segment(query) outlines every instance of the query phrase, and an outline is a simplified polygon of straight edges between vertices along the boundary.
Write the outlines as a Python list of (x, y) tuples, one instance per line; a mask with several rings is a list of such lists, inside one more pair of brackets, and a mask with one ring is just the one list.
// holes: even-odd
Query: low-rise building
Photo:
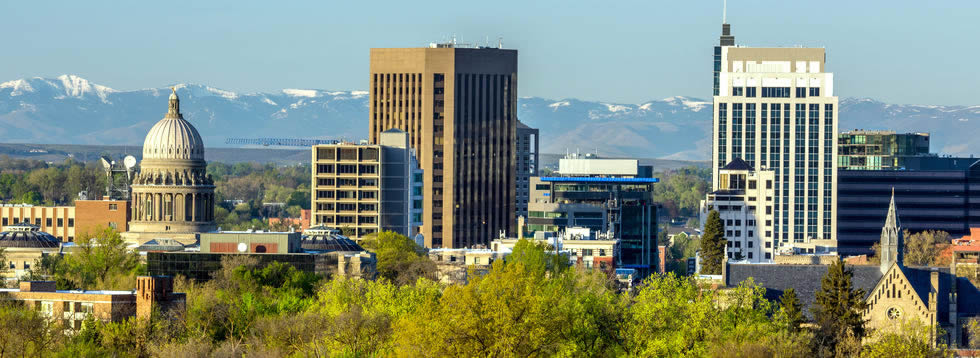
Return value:
[(0, 234), (0, 247), (3, 251), (3, 255), (6, 262), (0, 262), (0, 264), (5, 265), (2, 278), (9, 280), (15, 280), (25, 275), (37, 261), (46, 255), (60, 255), (62, 251), (62, 241), (46, 232), (41, 231), (39, 227), (23, 222), (17, 224), (6, 226)]
[(27, 306), (36, 309), (51, 319), (62, 321), (67, 329), (74, 330), (81, 329), (82, 322), (89, 317), (103, 321), (119, 322), (132, 317), (149, 318), (154, 310), (166, 314), (185, 309), (186, 294), (173, 292), (173, 282), (171, 277), (162, 277), (142, 276), (137, 278), (137, 286), (135, 290), (127, 291), (108, 291), (56, 290), (54, 281), (21, 281), (17, 289), (0, 289), (0, 300), (21, 302)]
[(183, 251), (150, 251), (146, 253), (147, 267), (149, 272), (154, 275), (181, 275), (199, 281), (206, 281), (212, 278), (213, 273), (221, 269), (222, 259), (231, 256), (246, 256), (256, 259), (260, 268), (275, 262), (289, 264), (302, 271), (327, 276), (338, 275), (348, 277), (373, 279), (376, 274), (376, 258), (374, 254), (366, 251), (352, 240), (341, 235), (339, 230), (319, 226), (309, 229), (302, 234), (293, 232), (233, 232), (201, 233), (200, 248)]
[[(597, 232), (588, 228), (578, 227), (572, 227), (564, 230), (555, 235), (539, 231), (533, 238), (527, 238), (533, 242), (544, 244), (552, 252), (566, 257), (572, 266), (590, 269), (598, 269), (611, 274), (622, 265), (620, 261), (620, 245), (619, 240), (612, 237), (607, 233)], [(520, 239), (513, 238), (493, 240), (490, 249), (494, 252), (510, 253)]]
[(311, 215), (312, 211), (308, 209), (301, 209), (300, 213), (300, 217), (290, 217), (284, 218), (272, 217), (268, 218), (270, 226), (279, 225), (283, 225), (289, 227), (298, 232), (305, 231), (311, 227)]
[(774, 207), (773, 194), (774, 172), (766, 170), (757, 171), (740, 158), (736, 158), (719, 171), (719, 189), (708, 193), (700, 208), (701, 224), (703, 228), (710, 211), (717, 211), (724, 225), (724, 237), (727, 241), (727, 258), (734, 261), (746, 260), (750, 262), (771, 262), (781, 245), (789, 246), (793, 243), (782, 243), (774, 237), (774, 220), (773, 213)]
[(531, 178), (531, 188), (526, 236), (534, 237), (536, 232), (556, 233), (571, 227), (583, 227), (598, 232), (612, 232), (611, 237), (619, 240), (621, 258), (620, 262), (624, 268), (636, 269), (640, 278), (657, 271), (657, 255), (657, 206), (653, 201), (653, 185), (660, 181), (652, 176), (652, 167), (640, 165), (636, 159), (611, 159), (573, 155), (559, 160), (559, 170), (555, 176)]
[(46, 232), (64, 242), (73, 242), (78, 234), (90, 233), (100, 227), (112, 228), (120, 232), (128, 231), (130, 218), (130, 202), (126, 200), (75, 200), (75, 206), (38, 206), (19, 204), (6, 204), (0, 205), (0, 230), (5, 230), (7, 226), (25, 223), (38, 226), (42, 232)]

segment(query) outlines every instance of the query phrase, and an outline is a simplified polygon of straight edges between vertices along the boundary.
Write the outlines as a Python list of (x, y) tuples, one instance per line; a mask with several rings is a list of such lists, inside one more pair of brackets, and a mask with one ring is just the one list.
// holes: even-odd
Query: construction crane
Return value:
[(315, 145), (326, 144), (338, 144), (339, 140), (325, 139), (312, 139), (290, 138), (227, 138), (224, 144), (233, 145), (251, 145), (274, 146), (310, 147)]

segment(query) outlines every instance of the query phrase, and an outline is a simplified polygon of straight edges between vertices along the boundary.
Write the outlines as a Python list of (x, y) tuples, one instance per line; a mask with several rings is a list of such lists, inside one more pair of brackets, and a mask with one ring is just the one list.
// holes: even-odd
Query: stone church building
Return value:
[[(953, 348), (965, 345), (966, 333), (963, 327), (967, 320), (980, 315), (980, 292), (968, 279), (955, 276), (955, 267), (908, 267), (903, 264), (903, 235), (893, 196), (885, 219), (880, 241), (881, 262), (879, 266), (848, 266), (853, 273), (852, 284), (855, 289), (863, 289), (868, 306), (864, 313), (870, 336), (874, 331), (900, 328), (904, 322), (918, 321), (929, 326), (939, 328), (936, 340), (946, 342)], [(811, 316), (816, 294), (820, 289), (822, 279), (828, 271), (828, 265), (752, 264), (730, 264), (726, 262), (723, 272), (723, 280), (726, 286), (732, 287), (749, 278), (766, 289), (767, 299), (777, 300), (786, 289), (793, 288), (797, 293), (806, 313)]]

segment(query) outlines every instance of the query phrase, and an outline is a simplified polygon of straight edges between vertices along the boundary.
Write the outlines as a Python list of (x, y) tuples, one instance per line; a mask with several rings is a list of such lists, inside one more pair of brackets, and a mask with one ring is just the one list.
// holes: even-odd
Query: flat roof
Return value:
[(546, 182), (584, 182), (607, 183), (658, 183), (660, 178), (620, 178), (598, 177), (540, 177), (539, 180)]

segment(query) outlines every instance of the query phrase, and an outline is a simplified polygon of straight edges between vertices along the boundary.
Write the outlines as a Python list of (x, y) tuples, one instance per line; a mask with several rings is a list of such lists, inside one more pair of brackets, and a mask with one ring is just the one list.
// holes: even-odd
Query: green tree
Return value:
[(20, 202), (24, 204), (37, 205), (41, 205), (43, 202), (43, 197), (35, 191), (30, 191), (24, 193), (21, 197)]
[(845, 266), (844, 261), (837, 261), (828, 267), (828, 272), (821, 281), (821, 288), (816, 294), (815, 306), (813, 310), (815, 322), (818, 326), (813, 344), (816, 352), (823, 356), (846, 354), (855, 354), (848, 351), (849, 341), (854, 340), (859, 342), (865, 335), (864, 320), (861, 313), (867, 308), (864, 299), (865, 291), (859, 288), (855, 289), (852, 283), (853, 272)]
[(933, 327), (921, 324), (917, 321), (903, 323), (897, 330), (888, 330), (876, 332), (870, 343), (863, 347), (860, 357), (869, 358), (920, 358), (934, 358), (953, 357), (954, 355), (943, 344), (933, 347)]
[(951, 245), (952, 238), (946, 231), (940, 231), (928, 230), (909, 235), (908, 231), (905, 232), (904, 264), (908, 266), (928, 266), (932, 265), (945, 266), (949, 264), (949, 257), (943, 258), (941, 254), (945, 249)]
[(806, 320), (802, 310), (802, 306), (793, 288), (787, 288), (780, 297), (780, 302), (779, 302), (781, 318), (782, 318), (790, 331), (795, 332), (799, 331), (802, 324)]
[(4, 297), (0, 297), (0, 319), (0, 357), (35, 357), (44, 356), (57, 349), (64, 338), (60, 321), (51, 319), (39, 311), (25, 306), (17, 302), (6, 301)]
[(980, 318), (971, 318), (967, 323), (964, 328), (967, 334), (967, 342), (965, 342), (969, 348), (977, 349), (980, 348)]
[(617, 300), (610, 292), (607, 284), (599, 283), (604, 277), (600, 275), (577, 279), (582, 272), (560, 268), (543, 246), (529, 243), (515, 246), (514, 259), (494, 261), (489, 272), (483, 275), (472, 273), (468, 284), (448, 286), (433, 310), (426, 310), (409, 320), (400, 320), (395, 327), (395, 356), (541, 356), (614, 355), (618, 345), (615, 330), (619, 309), (608, 306)]
[(367, 238), (361, 243), (365, 249), (375, 252), (377, 257), (377, 271), (380, 278), (386, 279), (400, 285), (414, 283), (420, 278), (437, 279), (435, 265), (425, 254), (425, 249), (419, 246), (413, 241), (407, 237), (391, 231), (384, 231), (371, 238)]
[(141, 268), (139, 254), (129, 249), (117, 231), (111, 228), (100, 227), (89, 233), (83, 233), (77, 237), (75, 246), (71, 254), (64, 258), (65, 271), (55, 273), (66, 275), (65, 279), (75, 288), (84, 289), (132, 289), (135, 285), (135, 278)]
[(705, 227), (700, 241), (701, 247), (701, 274), (716, 275), (721, 274), (726, 251), (727, 240), (724, 237), (724, 224), (720, 218), (720, 214), (715, 210), (711, 210), (705, 224)]

